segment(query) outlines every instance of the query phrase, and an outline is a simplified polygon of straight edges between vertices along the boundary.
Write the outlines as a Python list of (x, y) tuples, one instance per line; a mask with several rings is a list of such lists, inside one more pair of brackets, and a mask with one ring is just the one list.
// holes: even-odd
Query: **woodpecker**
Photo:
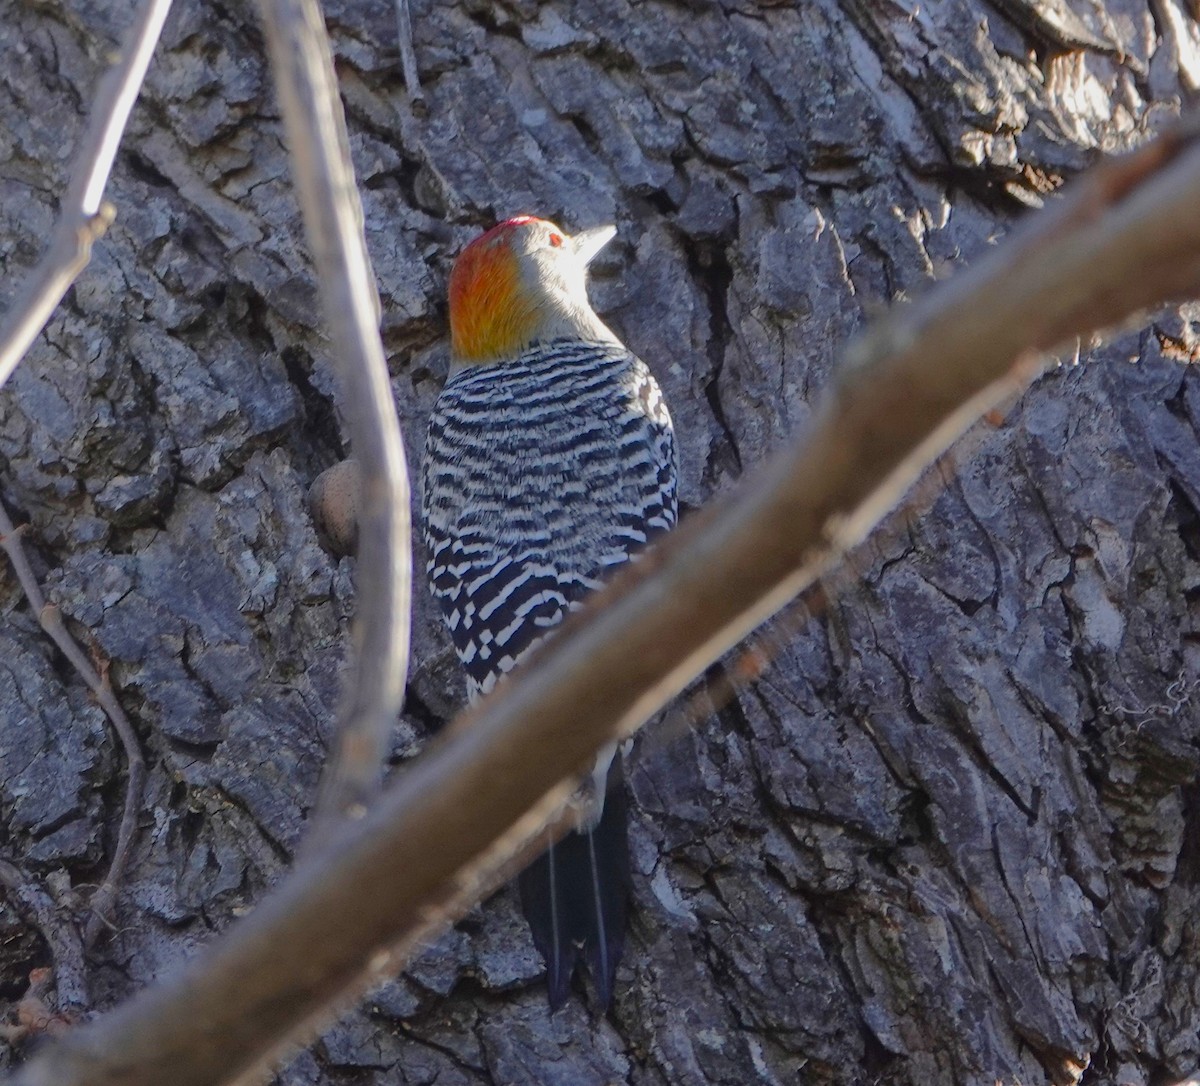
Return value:
[[(429, 423), (422, 477), (423, 520), (430, 584), (465, 672), (470, 700), (485, 694), (615, 569), (676, 523), (677, 461), (671, 418), (653, 374), (604, 324), (589, 304), (586, 287), (587, 265), (616, 232), (610, 225), (569, 236), (547, 220), (524, 215), (501, 223), (472, 242), (457, 259), (449, 281), (451, 368)], [(599, 1006), (607, 1009), (625, 936), (630, 879), (624, 792), (619, 759), (612, 748), (603, 753), (579, 793), (577, 829), (552, 846), (518, 878), (522, 908), (546, 967), (549, 1004), (554, 1011), (565, 1002), (578, 960), (587, 961)]]

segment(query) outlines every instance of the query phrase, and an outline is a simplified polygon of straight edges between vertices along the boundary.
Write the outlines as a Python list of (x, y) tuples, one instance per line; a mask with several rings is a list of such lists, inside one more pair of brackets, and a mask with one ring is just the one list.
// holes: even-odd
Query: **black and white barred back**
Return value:
[(676, 522), (677, 510), (677, 465), (672, 423), (657, 383), (644, 363), (618, 343), (557, 340), (532, 346), (515, 360), (465, 367), (448, 379), (430, 420), (423, 469), (424, 529), (431, 585), (468, 676), (470, 697), (484, 693), (613, 570)]

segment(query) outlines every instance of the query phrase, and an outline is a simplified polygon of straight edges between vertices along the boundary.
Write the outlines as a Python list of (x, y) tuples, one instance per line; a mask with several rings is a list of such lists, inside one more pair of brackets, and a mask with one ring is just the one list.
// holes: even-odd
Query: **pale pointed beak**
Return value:
[(577, 257), (585, 266), (590, 263), (599, 252), (616, 234), (616, 227), (612, 225), (606, 225), (587, 230), (575, 235), (571, 240), (571, 244)]

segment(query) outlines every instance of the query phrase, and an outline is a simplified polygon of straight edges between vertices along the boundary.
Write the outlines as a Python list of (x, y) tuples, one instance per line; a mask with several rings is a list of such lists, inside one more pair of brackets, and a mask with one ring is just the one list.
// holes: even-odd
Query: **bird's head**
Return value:
[(493, 362), (515, 357), (531, 342), (565, 336), (589, 339), (614, 339), (592, 309), (586, 294), (586, 273), (589, 262), (615, 234), (615, 227), (603, 226), (570, 237), (551, 222), (531, 216), (521, 216), (504, 221), (471, 243), (457, 259), (448, 283), (453, 367)]

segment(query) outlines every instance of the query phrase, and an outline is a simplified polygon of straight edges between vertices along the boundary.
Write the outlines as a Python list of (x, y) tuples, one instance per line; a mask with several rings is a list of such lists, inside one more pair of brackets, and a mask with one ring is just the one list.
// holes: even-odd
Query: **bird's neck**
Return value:
[(533, 311), (515, 307), (499, 315), (487, 328), (485, 334), (474, 337), (457, 335), (452, 342), (451, 373), (476, 365), (488, 365), (516, 359), (535, 343), (561, 339), (573, 339), (603, 342), (619, 342), (614, 334), (587, 304), (579, 305), (556, 300), (541, 304)]

